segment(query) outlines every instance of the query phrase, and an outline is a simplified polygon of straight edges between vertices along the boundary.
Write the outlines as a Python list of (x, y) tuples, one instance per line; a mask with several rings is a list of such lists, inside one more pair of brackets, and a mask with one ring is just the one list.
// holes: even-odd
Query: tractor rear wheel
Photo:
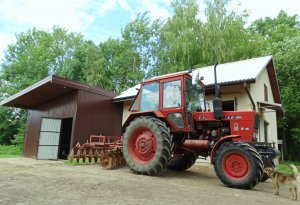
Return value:
[(263, 173), (263, 163), (261, 158), (257, 151), (252, 147), (249, 144), (237, 142), (232, 142), (223, 145), (215, 152), (214, 167), (215, 171), (217, 175), (224, 184), (229, 187), (236, 188), (247, 189), (251, 189), (261, 180)]
[(166, 168), (168, 162), (171, 156), (172, 145), (170, 132), (165, 123), (158, 119), (153, 117), (139, 117), (132, 121), (125, 131), (123, 141), (123, 154), (126, 162), (132, 171), (138, 174), (152, 175), (156, 175)]
[(183, 171), (189, 168), (193, 165), (195, 164), (197, 158), (195, 154), (194, 153), (190, 153), (188, 154), (174, 154), (172, 158), (169, 162), (167, 166), (167, 169), (170, 170), (179, 171)]

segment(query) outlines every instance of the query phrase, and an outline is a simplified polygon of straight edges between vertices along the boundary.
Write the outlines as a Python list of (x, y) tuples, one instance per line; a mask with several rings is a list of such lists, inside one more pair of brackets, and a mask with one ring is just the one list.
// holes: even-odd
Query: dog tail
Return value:
[(296, 178), (298, 175), (298, 171), (296, 166), (292, 164), (290, 165), (291, 169), (292, 167), (293, 173), (295, 176)]

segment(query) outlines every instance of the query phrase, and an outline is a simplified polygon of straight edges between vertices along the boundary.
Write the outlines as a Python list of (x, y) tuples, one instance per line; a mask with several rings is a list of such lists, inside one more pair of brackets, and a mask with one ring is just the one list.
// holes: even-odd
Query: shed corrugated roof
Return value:
[[(272, 60), (272, 56), (266, 56), (250, 59), (227, 63), (217, 65), (217, 77), (218, 83), (223, 84), (233, 84), (242, 83), (246, 81), (249, 82), (255, 82), (256, 79)], [(204, 77), (203, 83), (208, 87), (214, 85), (214, 65), (205, 67), (197, 68), (199, 71), (199, 75)], [(119, 101), (128, 99), (134, 97), (138, 92), (136, 88), (139, 88), (139, 85), (128, 89), (123, 92), (118, 96), (114, 98), (114, 101)], [(280, 103), (280, 96), (279, 101), (277, 100), (278, 103)], [(178, 72), (181, 73), (183, 72)]]
[(118, 96), (119, 94), (81, 83), (58, 76), (53, 75), (47, 77), (31, 86), (15, 94), (0, 102), (0, 106), (4, 106), (20, 108), (31, 108), (37, 106), (54, 99), (70, 92), (77, 90), (82, 90), (86, 91), (111, 98)]

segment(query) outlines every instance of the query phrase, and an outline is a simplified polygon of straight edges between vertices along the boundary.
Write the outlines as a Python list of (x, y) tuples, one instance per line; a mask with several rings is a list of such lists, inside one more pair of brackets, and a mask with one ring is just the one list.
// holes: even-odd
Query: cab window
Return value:
[(159, 83), (158, 83), (154, 82), (156, 83), (145, 84), (143, 85), (142, 90), (140, 101), (140, 111), (157, 110), (159, 109)]
[(182, 96), (181, 95), (181, 80), (177, 80), (175, 81), (167, 82), (163, 84), (163, 108), (168, 108), (181, 107)]

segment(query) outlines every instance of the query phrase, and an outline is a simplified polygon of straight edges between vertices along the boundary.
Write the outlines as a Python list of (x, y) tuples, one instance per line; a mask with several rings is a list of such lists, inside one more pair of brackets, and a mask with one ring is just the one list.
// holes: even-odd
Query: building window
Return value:
[(264, 99), (267, 103), (268, 101), (268, 86), (267, 88), (266, 84), (264, 84)]
[(235, 101), (234, 100), (230, 100), (228, 101), (222, 101), (223, 112), (224, 111), (235, 111)]

